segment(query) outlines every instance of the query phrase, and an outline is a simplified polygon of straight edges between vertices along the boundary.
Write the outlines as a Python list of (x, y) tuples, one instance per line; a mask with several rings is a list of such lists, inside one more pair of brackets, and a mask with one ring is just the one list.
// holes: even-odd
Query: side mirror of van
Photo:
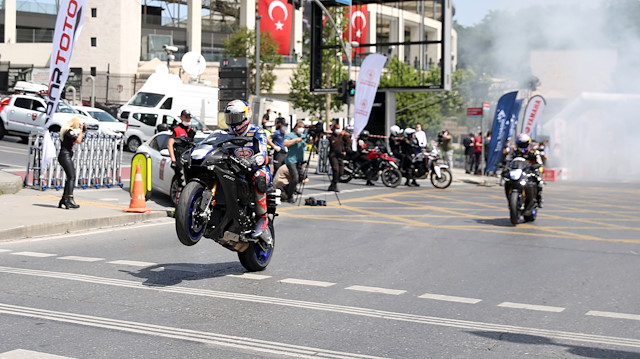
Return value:
[(169, 150), (165, 148), (160, 151), (161, 156), (166, 157), (170, 157), (170, 155)]

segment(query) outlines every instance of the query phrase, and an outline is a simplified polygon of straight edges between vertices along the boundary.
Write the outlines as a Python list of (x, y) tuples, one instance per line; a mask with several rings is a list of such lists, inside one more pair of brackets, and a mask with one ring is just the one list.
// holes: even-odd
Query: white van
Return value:
[(158, 132), (158, 125), (163, 124), (170, 126), (179, 123), (179, 116), (182, 110), (188, 109), (195, 118), (207, 126), (217, 126), (218, 112), (218, 89), (212, 87), (184, 84), (176, 74), (153, 73), (139, 91), (127, 103), (118, 109), (118, 117), (127, 121), (128, 126), (124, 136), (128, 149), (134, 152), (140, 144), (146, 141)]

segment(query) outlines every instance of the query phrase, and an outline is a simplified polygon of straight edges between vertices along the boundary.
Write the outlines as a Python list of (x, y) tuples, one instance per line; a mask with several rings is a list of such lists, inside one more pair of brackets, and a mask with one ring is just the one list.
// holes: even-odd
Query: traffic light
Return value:
[(339, 85), (338, 90), (339, 100), (346, 104), (348, 103), (349, 96), (348, 93), (348, 83), (346, 80), (340, 82), (340, 87)]
[(300, 9), (301, 5), (301, 0), (290, 0), (286, 1), (290, 4), (292, 4), (295, 9), (296, 10)]
[(355, 81), (351, 80), (349, 80), (348, 83), (348, 89), (347, 87), (348, 96), (353, 97), (355, 94)]

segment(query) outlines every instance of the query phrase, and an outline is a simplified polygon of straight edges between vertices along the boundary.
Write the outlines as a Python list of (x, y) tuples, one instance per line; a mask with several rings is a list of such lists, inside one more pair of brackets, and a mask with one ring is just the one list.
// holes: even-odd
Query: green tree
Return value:
[[(247, 57), (249, 60), (249, 91), (255, 91), (256, 57), (255, 49), (256, 47), (256, 34), (254, 30), (249, 30), (245, 27), (241, 27), (238, 31), (232, 34), (224, 42), (225, 49), (223, 54), (227, 57)], [(282, 64), (282, 56), (277, 54), (278, 46), (269, 32), (262, 32), (260, 42), (260, 88), (261, 92), (268, 93), (272, 92), (276, 77), (273, 72), (276, 66)]]

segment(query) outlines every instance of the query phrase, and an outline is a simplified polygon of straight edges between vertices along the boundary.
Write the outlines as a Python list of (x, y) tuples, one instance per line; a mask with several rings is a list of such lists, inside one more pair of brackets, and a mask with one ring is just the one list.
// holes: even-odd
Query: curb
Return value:
[(40, 236), (57, 235), (79, 231), (93, 229), (126, 225), (153, 219), (168, 217), (170, 215), (169, 211), (158, 210), (147, 213), (133, 214), (96, 218), (40, 224), (19, 227), (0, 231), (0, 241), (5, 240), (10, 240), (21, 239)]
[(5, 194), (14, 194), (20, 191), (23, 187), (23, 181), (22, 177), (4, 171), (0, 171), (0, 195)]

